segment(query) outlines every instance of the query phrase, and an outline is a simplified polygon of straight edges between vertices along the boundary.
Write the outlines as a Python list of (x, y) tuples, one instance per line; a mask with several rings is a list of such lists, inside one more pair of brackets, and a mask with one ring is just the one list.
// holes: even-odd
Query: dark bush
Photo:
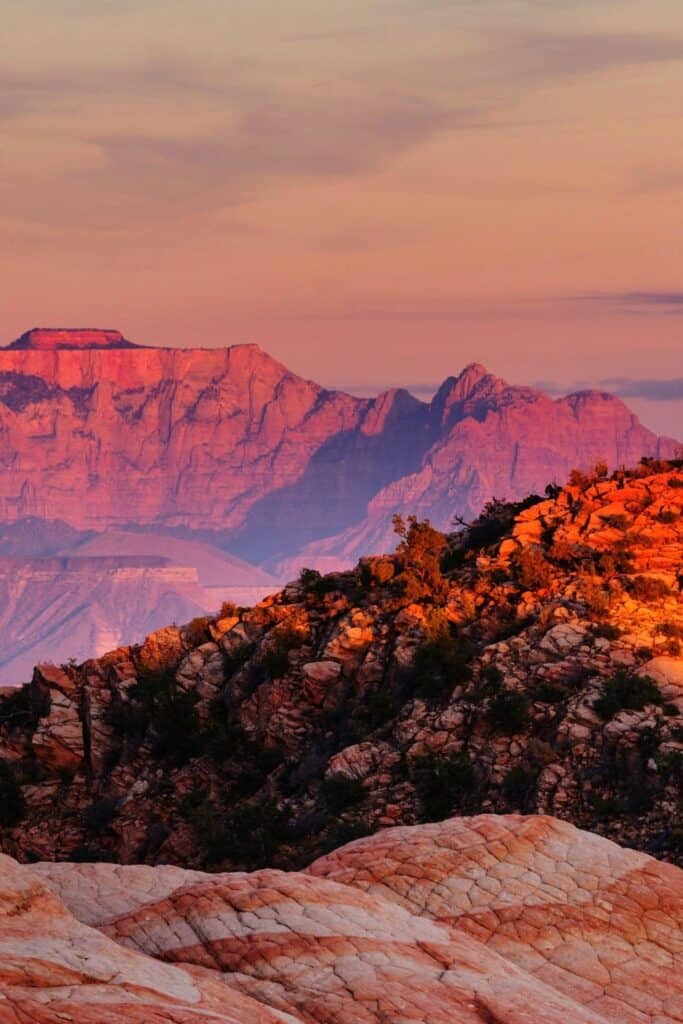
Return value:
[(30, 728), (36, 725), (40, 715), (46, 713), (47, 708), (40, 708), (35, 706), (30, 686), (25, 686), (0, 699), (0, 726), (6, 725), (10, 732), (17, 728)]
[(144, 721), (147, 731), (152, 730), (153, 735), (152, 753), (155, 757), (167, 759), (180, 766), (201, 753), (201, 738), (196, 705), (198, 697), (195, 691), (185, 691), (179, 688), (172, 673), (164, 670), (157, 672), (147, 672), (140, 675), (136, 684), (129, 689), (128, 695), (133, 704), (126, 712), (127, 725), (133, 724), (139, 729)]
[(249, 869), (265, 867), (270, 865), (279, 845), (290, 837), (289, 816), (271, 799), (262, 799), (255, 802), (240, 805), (224, 816), (214, 807), (203, 805), (197, 816), (200, 820), (198, 831), (207, 851), (206, 862), (210, 865), (226, 860)]
[(99, 831), (111, 822), (116, 815), (118, 802), (114, 799), (105, 797), (95, 802), (85, 809), (83, 813), (83, 820), (87, 828), (93, 831)]
[(364, 838), (372, 834), (373, 830), (369, 823), (363, 818), (351, 819), (344, 819), (328, 827), (324, 848), (327, 853), (338, 849), (345, 845), (358, 839)]
[(456, 809), (463, 811), (470, 808), (477, 789), (477, 780), (473, 767), (465, 754), (457, 754), (444, 757), (430, 753), (413, 761), (409, 773), (422, 804), (424, 820), (429, 821), (443, 820)]
[(414, 680), (414, 693), (418, 696), (433, 700), (448, 699), (456, 685), (469, 681), (472, 677), (472, 671), (459, 648), (456, 638), (444, 633), (431, 640), (427, 640), (417, 648), (413, 664)]
[(184, 641), (190, 646), (194, 648), (198, 647), (212, 639), (209, 628), (212, 620), (209, 616), (204, 616), (195, 618), (185, 626), (182, 632)]
[(626, 530), (630, 522), (628, 515), (622, 513), (618, 514), (603, 514), (600, 517), (605, 526), (622, 531)]
[(253, 655), (255, 650), (255, 644), (251, 643), (244, 643), (239, 646), (234, 648), (230, 651), (224, 653), (224, 667), (226, 680), (230, 678), (240, 670)]
[(671, 592), (669, 585), (662, 579), (655, 577), (648, 577), (643, 575), (639, 575), (629, 582), (629, 590), (632, 596), (641, 601), (648, 602), (660, 600), (669, 596)]
[(316, 589), (322, 579), (322, 575), (319, 571), (304, 567), (301, 570), (299, 576), (299, 582), (305, 590)]
[(288, 671), (290, 666), (288, 650), (279, 646), (268, 649), (264, 652), (261, 659), (261, 663), (268, 676), (272, 679), (278, 679), (283, 677)]
[(642, 710), (649, 704), (661, 705), (663, 701), (662, 694), (654, 680), (648, 677), (629, 674), (621, 670), (615, 677), (603, 683), (602, 694), (594, 703), (594, 707), (598, 714), (605, 720), (611, 719), (622, 710)]
[(663, 509), (658, 513), (658, 518), (661, 523), (668, 525), (672, 524), (677, 521), (679, 517), (679, 513), (671, 509)]
[(529, 810), (536, 783), (536, 774), (519, 765), (512, 768), (505, 777), (502, 786), (503, 795), (510, 806), (514, 809), (525, 811)]
[(26, 808), (24, 797), (20, 786), (9, 763), (0, 758), (0, 826), (12, 827), (18, 824), (25, 816)]
[(229, 619), (239, 616), (239, 609), (233, 602), (227, 601), (222, 604), (218, 614), (218, 619)]
[(616, 640), (621, 636), (621, 632), (620, 628), (610, 623), (602, 623), (593, 625), (593, 635), (598, 638), (603, 638), (611, 641)]
[(263, 652), (260, 659), (260, 664), (267, 677), (271, 679), (281, 678), (289, 671), (290, 665), (289, 652), (302, 647), (306, 642), (308, 637), (304, 630), (286, 621), (272, 629), (269, 639), (269, 644)]
[[(516, 516), (544, 500), (541, 496), (534, 494), (519, 502), (508, 502), (495, 498), (487, 503), (479, 517), (469, 524), (457, 516), (454, 522), (455, 526), (463, 528), (463, 533), (456, 538), (460, 541), (462, 551), (478, 551), (496, 544), (511, 531)], [(447, 557), (454, 557), (449, 553)]]
[(490, 726), (496, 731), (511, 735), (521, 732), (526, 727), (528, 719), (529, 701), (524, 695), (512, 690), (504, 689), (493, 696), (486, 711), (486, 718)]
[(334, 774), (326, 777), (323, 781), (321, 788), (321, 794), (330, 810), (334, 812), (339, 812), (361, 801), (366, 794), (361, 780), (341, 774)]

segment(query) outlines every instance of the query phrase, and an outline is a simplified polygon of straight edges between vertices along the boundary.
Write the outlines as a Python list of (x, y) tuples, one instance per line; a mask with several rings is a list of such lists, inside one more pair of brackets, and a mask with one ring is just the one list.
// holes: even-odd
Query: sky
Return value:
[(138, 343), (216, 346), (253, 341), (304, 376), (363, 394), (399, 384), (424, 394), (474, 360), (515, 383), (540, 384), (557, 394), (588, 385), (616, 391), (657, 430), (683, 439), (683, 6), (679, 0), (360, 0), (24, 0), (0, 0), (0, 272), (4, 342), (35, 326), (114, 326)]

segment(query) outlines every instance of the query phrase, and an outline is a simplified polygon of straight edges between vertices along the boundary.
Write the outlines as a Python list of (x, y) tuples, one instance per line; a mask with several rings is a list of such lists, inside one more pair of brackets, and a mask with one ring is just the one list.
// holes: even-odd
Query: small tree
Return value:
[(412, 600), (430, 597), (436, 601), (442, 600), (448, 592), (448, 584), (441, 571), (441, 558), (447, 544), (446, 536), (434, 528), (427, 519), (421, 521), (411, 515), (406, 522), (400, 515), (394, 515), (393, 520), (394, 531), (401, 539), (396, 551), (396, 557), (401, 569), (398, 579), (403, 584), (405, 596)]

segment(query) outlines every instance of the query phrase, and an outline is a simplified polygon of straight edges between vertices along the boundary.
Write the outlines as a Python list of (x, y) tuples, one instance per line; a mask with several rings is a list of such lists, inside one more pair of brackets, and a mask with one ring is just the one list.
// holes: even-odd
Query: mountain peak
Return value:
[(8, 345), (7, 349), (18, 350), (37, 350), (44, 351), (96, 349), (125, 349), (141, 347), (127, 340), (118, 330), (89, 328), (33, 328)]
[(463, 369), (459, 375), (446, 378), (439, 388), (432, 401), (432, 407), (440, 411), (441, 416), (453, 406), (470, 399), (485, 380), (490, 384), (499, 384), (505, 386), (480, 363), (470, 363)]

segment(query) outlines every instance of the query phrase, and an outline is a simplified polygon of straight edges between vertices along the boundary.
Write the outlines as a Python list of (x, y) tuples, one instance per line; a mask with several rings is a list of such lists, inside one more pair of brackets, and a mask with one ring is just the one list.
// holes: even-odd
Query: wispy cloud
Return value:
[(568, 383), (548, 380), (537, 381), (534, 386), (554, 396), (561, 396), (587, 390), (598, 390), (608, 392), (622, 398), (631, 399), (641, 399), (657, 402), (674, 402), (683, 401), (683, 377), (671, 378), (640, 378), (608, 377), (608, 378), (576, 380)]
[(580, 295), (571, 300), (583, 304), (592, 304), (629, 315), (657, 315), (674, 316), (683, 315), (683, 291), (671, 290), (663, 291), (636, 291), (612, 293), (600, 293)]
[[(0, 70), (0, 119), (69, 108), (91, 111), (87, 121), (72, 117), (76, 141), (100, 156), (67, 176), (82, 184), (72, 200), (80, 210), (46, 206), (40, 216), (86, 215), (89, 197), (105, 194), (105, 201), (97, 204), (97, 218), (105, 218), (122, 206), (144, 206), (146, 216), (182, 200), (185, 210), (236, 204), (273, 187), (289, 181), (360, 175), (376, 170), (441, 133), (476, 126), (481, 112), (423, 96), (419, 91), (333, 78), (280, 82), (272, 70), (268, 75), (258, 63), (246, 62), (211, 74), (184, 61), (168, 58), (140, 66), (27, 76)], [(177, 135), (168, 119), (158, 127), (136, 115), (133, 101), (128, 130), (91, 131), (92, 113), (102, 101), (115, 101), (118, 107), (139, 95), (182, 101), (184, 113)]]
[(606, 378), (600, 382), (605, 388), (622, 397), (631, 398), (641, 398), (653, 401), (674, 401), (683, 400), (683, 377), (658, 379), (654, 378), (639, 379), (617, 378)]
[(657, 63), (683, 61), (683, 38), (659, 34), (595, 33), (547, 33), (533, 31), (526, 33), (511, 33), (487, 55), (489, 60), (497, 53), (500, 77), (524, 79), (573, 77), (623, 67)]

